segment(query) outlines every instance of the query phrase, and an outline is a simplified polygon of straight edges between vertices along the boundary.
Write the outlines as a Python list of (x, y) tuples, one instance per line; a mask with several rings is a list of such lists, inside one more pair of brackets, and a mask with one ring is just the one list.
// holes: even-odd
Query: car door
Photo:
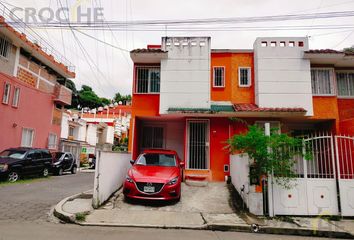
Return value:
[(69, 154), (65, 153), (64, 157), (63, 158), (63, 168), (65, 171), (69, 169), (71, 165), (70, 166), (70, 162), (71, 164)]
[(33, 167), (34, 171), (32, 172), (37, 173), (38, 173), (42, 171), (44, 167), (43, 159), (42, 155), (41, 150), (35, 150), (34, 153), (34, 158), (32, 159)]
[(35, 150), (30, 150), (27, 154), (26, 156), (22, 162), (22, 174), (27, 175), (28, 175), (32, 174), (36, 172), (36, 164), (35, 160), (36, 158), (36, 154)]

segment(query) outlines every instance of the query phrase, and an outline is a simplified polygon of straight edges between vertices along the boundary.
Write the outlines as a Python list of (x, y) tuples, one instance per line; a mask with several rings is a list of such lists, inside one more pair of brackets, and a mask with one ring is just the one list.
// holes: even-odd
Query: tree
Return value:
[(353, 46), (346, 48), (343, 49), (344, 52), (347, 53), (353, 54), (354, 52), (354, 44)]
[(235, 135), (227, 141), (231, 152), (240, 151), (247, 154), (252, 161), (253, 159), (252, 170), (250, 173), (250, 178), (258, 178), (263, 175), (274, 174), (276, 182), (284, 187), (289, 188), (291, 179), (295, 177), (294, 167), (295, 163), (294, 157), (299, 155), (305, 157), (305, 159), (311, 159), (308, 147), (304, 153), (303, 151), (304, 143), (302, 139), (294, 138), (286, 134), (280, 133), (280, 135), (276, 129), (272, 129), (270, 136), (266, 136), (263, 129), (255, 125), (253, 126), (249, 126), (249, 130), (247, 133), (239, 135)]
[(96, 108), (100, 106), (102, 106), (102, 104), (101, 100), (97, 95), (92, 89), (92, 88), (86, 85), (82, 85), (82, 89), (78, 92), (79, 99), (79, 103), (81, 107)]
[(127, 101), (131, 101), (131, 95), (122, 95), (118, 92), (119, 93), (116, 93), (113, 99), (115, 102), (119, 103), (120, 101), (124, 104), (126, 104)]
[(111, 104), (111, 100), (110, 100), (106, 98), (103, 97), (101, 98), (100, 99), (102, 105), (107, 105)]

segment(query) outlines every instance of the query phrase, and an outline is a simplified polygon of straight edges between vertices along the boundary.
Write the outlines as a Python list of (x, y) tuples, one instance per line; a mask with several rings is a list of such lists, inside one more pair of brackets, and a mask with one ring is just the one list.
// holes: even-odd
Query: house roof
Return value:
[[(71, 66), (65, 66), (63, 62), (59, 62), (54, 56), (47, 53), (44, 48), (37, 44), (29, 40), (26, 34), (19, 32), (9, 24), (8, 24), (3, 16), (0, 16), (0, 23), (1, 31), (6, 33), (4, 34), (8, 37), (13, 41), (20, 45), (25, 50), (30, 52), (33, 56), (37, 58), (42, 62), (52, 68), (57, 72), (62, 75), (69, 78), (75, 78), (75, 72), (70, 69)], [(57, 58), (64, 59), (64, 56), (57, 56)]]
[(280, 108), (259, 107), (255, 104), (233, 104), (235, 112), (297, 112), (304, 113), (307, 111), (303, 108), (290, 108), (278, 107)]
[(168, 51), (165, 51), (159, 48), (142, 48), (138, 49), (135, 49), (129, 52), (132, 53), (165, 53)]
[(263, 112), (270, 113), (306, 113), (307, 111), (303, 108), (286, 108), (282, 107), (274, 108), (269, 108), (259, 107), (255, 104), (250, 104), (240, 103), (242, 104), (224, 105), (213, 105), (212, 104), (210, 108), (169, 108), (168, 110), (169, 112), (188, 113), (238, 113), (247, 112), (258, 113), (256, 112), (265, 113)]
[(305, 53), (318, 54), (343, 54), (348, 56), (353, 55), (354, 55), (354, 53), (352, 53), (341, 51), (336, 50), (332, 49), (310, 49), (312, 50), (305, 51)]

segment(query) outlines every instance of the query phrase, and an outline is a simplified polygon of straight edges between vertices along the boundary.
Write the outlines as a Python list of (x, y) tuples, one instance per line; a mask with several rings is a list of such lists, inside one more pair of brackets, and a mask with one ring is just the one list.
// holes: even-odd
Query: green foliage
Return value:
[(305, 158), (309, 160), (310, 154), (304, 153), (303, 149), (304, 143), (302, 139), (294, 138), (286, 134), (278, 133), (278, 129), (272, 129), (270, 136), (266, 136), (263, 129), (255, 125), (249, 126), (249, 130), (247, 133), (240, 135), (235, 135), (227, 141), (231, 152), (239, 151), (242, 153), (246, 153), (253, 161), (253, 170), (250, 174), (251, 178), (269, 174), (273, 172), (277, 183), (285, 187), (290, 187), (290, 182), (293, 177), (295, 177), (294, 166), (295, 162), (293, 157), (298, 156), (305, 156)]
[(342, 50), (346, 53), (354, 53), (354, 44), (353, 46), (346, 48), (345, 48)]
[(108, 99), (103, 97), (104, 98), (100, 98), (101, 104), (104, 105), (108, 105), (112, 103), (111, 100)]
[(121, 101), (124, 105), (127, 101), (131, 101), (132, 98), (131, 95), (122, 95), (118, 92), (119, 93), (116, 93), (113, 99), (115, 102), (119, 103)]
[(97, 95), (92, 89), (92, 88), (86, 85), (83, 85), (81, 90), (80, 90), (78, 94), (79, 98), (79, 103), (81, 107), (95, 108), (101, 106), (102, 106), (102, 104), (101, 100)]

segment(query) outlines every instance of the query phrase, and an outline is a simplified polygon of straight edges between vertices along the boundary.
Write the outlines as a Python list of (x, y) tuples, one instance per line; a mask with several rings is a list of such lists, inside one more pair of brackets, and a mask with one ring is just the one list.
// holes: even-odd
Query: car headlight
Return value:
[(174, 178), (167, 183), (167, 185), (175, 185), (178, 181), (178, 177), (176, 177)]
[(1, 171), (5, 171), (8, 170), (8, 164), (0, 164), (0, 169)]
[(126, 181), (132, 183), (134, 182), (132, 178), (130, 178), (127, 174), (126, 177)]

